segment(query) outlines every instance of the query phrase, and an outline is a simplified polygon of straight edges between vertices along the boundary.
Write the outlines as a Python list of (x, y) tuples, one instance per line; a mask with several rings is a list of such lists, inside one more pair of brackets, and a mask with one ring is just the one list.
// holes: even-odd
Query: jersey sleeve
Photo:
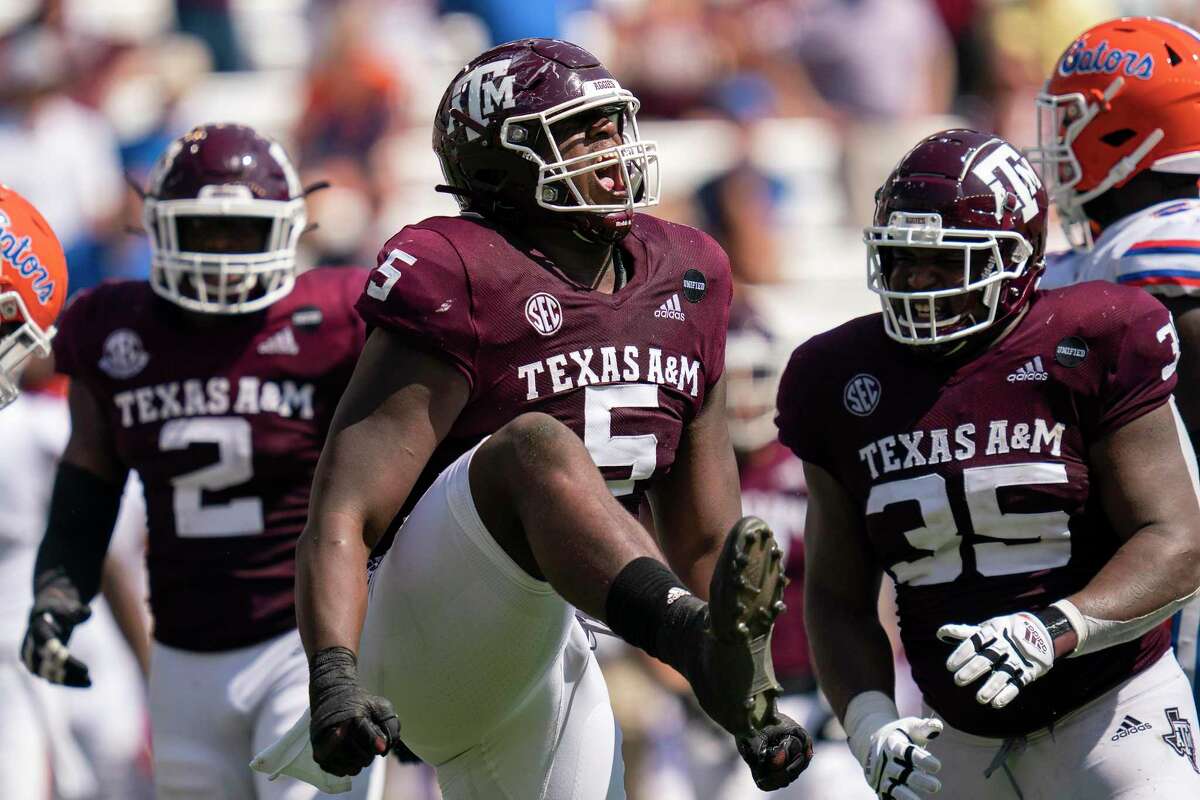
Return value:
[(404, 336), (417, 346), (446, 358), (462, 373), (472, 388), (476, 377), (475, 361), (478, 348), (478, 335), (472, 311), (470, 283), (463, 260), (448, 240), (440, 233), (411, 225), (405, 228), (385, 244), (378, 256), (376, 269), (370, 273), (355, 308), (368, 326), (383, 328)]
[(832, 461), (828, 442), (823, 434), (824, 426), (813, 423), (823, 415), (816, 413), (819, 399), (814, 396), (816, 387), (825, 384), (820, 379), (821, 371), (814, 356), (812, 342), (799, 346), (792, 355), (781, 379), (777, 397), (775, 422), (779, 432), (779, 441), (801, 459), (828, 469)]
[(1125, 285), (1139, 287), (1153, 294), (1165, 297), (1200, 296), (1200, 206), (1191, 201), (1182, 201), (1177, 204), (1166, 206), (1139, 220), (1134, 228), (1131, 243), (1118, 253), (1113, 253), (1113, 269), (1115, 282)]
[(100, 306), (97, 297), (100, 287), (81, 291), (71, 298), (57, 322), (57, 331), (52, 341), (52, 348), (56, 371), (76, 379), (90, 379), (92, 370), (88, 367), (95, 365), (95, 342), (98, 337), (96, 316)]
[(1119, 344), (1103, 385), (1096, 430), (1100, 435), (1104, 435), (1153, 410), (1168, 400), (1177, 384), (1176, 367), (1180, 351), (1178, 337), (1168, 311), (1159, 301), (1141, 292), (1130, 293), (1125, 322), (1119, 332)]
[(732, 275), (728, 256), (720, 245), (710, 238), (710, 245), (713, 252), (712, 260), (714, 268), (714, 298), (717, 302), (718, 311), (715, 315), (714, 330), (709, 343), (710, 352), (705, 356), (705, 364), (710, 365), (706, 371), (708, 378), (707, 390), (711, 390), (724, 374), (727, 336), (732, 298)]

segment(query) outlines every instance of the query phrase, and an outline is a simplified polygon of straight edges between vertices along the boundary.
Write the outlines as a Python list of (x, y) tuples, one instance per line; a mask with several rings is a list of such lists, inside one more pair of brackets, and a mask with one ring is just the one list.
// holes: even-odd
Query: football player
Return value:
[[(866, 229), (870, 288), (881, 297), (882, 313), (859, 318), (810, 340), (796, 350), (781, 382), (778, 417), (781, 440), (804, 460), (810, 500), (806, 531), (806, 621), (819, 678), (878, 796), (911, 800), (943, 788), (951, 797), (1139, 798), (1200, 796), (1200, 769), (1195, 748), (1196, 712), (1189, 686), (1169, 646), (1169, 619), (1200, 587), (1200, 512), (1189, 444), (1172, 400), (1179, 348), (1168, 311), (1144, 291), (1098, 282), (1037, 292), (1046, 236), (1046, 194), (1033, 167), (998, 136), (953, 129), (924, 139), (903, 158), (878, 193), (874, 224)], [(875, 608), (883, 570), (895, 579), (903, 643), (928, 709), (923, 716), (899, 718), (892, 696), (892, 657)]]
[(136, 469), (144, 485), (149, 527), (147, 557), (154, 640), (149, 691), (157, 797), (309, 798), (317, 792), (296, 780), (272, 784), (245, 767), (252, 754), (287, 728), (307, 701), (307, 665), (296, 627), (294, 600), (294, 546), (305, 520), (312, 475), (338, 398), (348, 380), (366, 333), (351, 306), (368, 273), (354, 269), (319, 269), (296, 274), (296, 242), (306, 226), (305, 198), (295, 167), (279, 144), (242, 125), (199, 126), (167, 147), (151, 175), (143, 214), (153, 253), (150, 280), (106, 283), (77, 297), (65, 311), (53, 349), (57, 367), (72, 378), (69, 397), (72, 431), (54, 483), (49, 519), (34, 570), (35, 597), (23, 646), (23, 661), (31, 671), (57, 684), (89, 686), (89, 669), (67, 647), (72, 628), (87, 619), (127, 473)]
[[(782, 596), (781, 553), (762, 522), (741, 519), (735, 465), (724, 420), (723, 361), (730, 288), (728, 260), (711, 239), (693, 229), (634, 213), (658, 201), (658, 154), (638, 133), (636, 99), (589, 53), (567, 42), (531, 38), (498, 46), (475, 58), (452, 79), (435, 116), (434, 149), (463, 215), (431, 218), (405, 228), (386, 243), (357, 309), (373, 329), (336, 417), (315, 478), (312, 510), (298, 553), (298, 610), (311, 664), (311, 722), (293, 730), (310, 737), (317, 764), (332, 775), (352, 774), (399, 738), (436, 770), (445, 798), (548, 797), (564, 800), (624, 797), (620, 742), (604, 682), (574, 608), (604, 621), (624, 639), (673, 665), (689, 679), (703, 708), (735, 737), (761, 786), (784, 786), (806, 765), (811, 747), (804, 729), (775, 713), (768, 639)], [(369, 597), (360, 573), (368, 551), (390, 531), (395, 536), (373, 575)], [(634, 515), (648, 502), (658, 542)]]
[[(1167, 18), (1118, 18), (1084, 31), (1060, 57), (1039, 98), (1038, 147), (1032, 151), (1074, 250), (1048, 258), (1046, 289), (1089, 280), (1104, 280), (1142, 288), (1159, 298), (1173, 315), (1181, 349), (1177, 401), (1193, 445), (1200, 444), (1200, 210), (1197, 183), (1200, 178), (1200, 137), (1194, 114), (1200, 95), (1200, 33)], [(1175, 650), (1200, 702), (1198, 634), (1200, 627), (1199, 601), (1182, 610), (1175, 622)]]
[[(104, 655), (96, 679), (103, 691), (82, 703), (33, 679), (17, 662), (31, 595), (29, 581), (49, 498), (48, 478), (65, 443), (67, 428), (66, 402), (58, 391), (20, 391), (32, 358), (49, 356), (55, 321), (68, 291), (68, 271), (60, 243), (42, 215), (14, 190), (0, 184), (0, 409), (0, 437), (5, 443), (5, 469), (0, 472), (0, 646), (0, 695), (6, 699), (0, 706), (0, 795), (7, 797), (49, 797), (55, 787), (64, 797), (137, 797), (141, 788), (136, 762), (144, 743), (144, 707), (137, 665), (123, 643), (107, 607), (102, 607), (85, 645)], [(85, 735), (96, 730), (97, 715), (104, 715), (104, 737)]]

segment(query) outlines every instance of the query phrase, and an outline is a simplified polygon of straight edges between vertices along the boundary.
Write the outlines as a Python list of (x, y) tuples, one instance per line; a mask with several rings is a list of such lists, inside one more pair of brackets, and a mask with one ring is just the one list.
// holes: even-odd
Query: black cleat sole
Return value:
[(775, 702), (783, 690), (775, 678), (770, 650), (771, 636), (776, 618), (787, 609), (782, 599), (788, 580), (783, 574), (782, 553), (767, 524), (755, 517), (744, 517), (735, 524), (727, 538), (711, 579), (709, 608), (712, 633), (724, 647), (735, 651), (744, 647), (753, 665), (753, 675), (740, 700), (742, 712), (737, 714), (735, 734), (764, 727), (777, 721)]

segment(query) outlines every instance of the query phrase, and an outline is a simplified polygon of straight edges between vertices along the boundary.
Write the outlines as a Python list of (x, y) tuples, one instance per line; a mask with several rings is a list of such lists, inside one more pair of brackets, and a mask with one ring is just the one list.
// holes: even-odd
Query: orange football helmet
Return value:
[(42, 215), (27, 200), (10, 188), (0, 183), (0, 409), (9, 404), (18, 396), (18, 384), (22, 365), (31, 355), (46, 356), (50, 354), (50, 342), (55, 332), (54, 323), (66, 297), (68, 285), (66, 260), (58, 239)]
[(1162, 17), (1127, 17), (1104, 22), (1084, 32), (1064, 51), (1038, 99), (1038, 146), (1029, 152), (1030, 159), (1041, 166), (1043, 177), (1071, 245), (1084, 250), (1092, 246), (1092, 229), (1082, 205), (1144, 171), (1200, 175), (1200, 34), (1184, 25)]

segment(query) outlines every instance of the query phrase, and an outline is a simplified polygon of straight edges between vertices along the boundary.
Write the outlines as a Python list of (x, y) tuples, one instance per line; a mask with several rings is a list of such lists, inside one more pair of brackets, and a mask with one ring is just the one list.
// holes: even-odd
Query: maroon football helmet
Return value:
[[(510, 224), (535, 218), (568, 224), (588, 240), (612, 242), (628, 232), (634, 209), (656, 205), (659, 198), (659, 166), (655, 143), (640, 140), (636, 119), (639, 103), (590, 52), (570, 43), (551, 39), (525, 39), (496, 46), (474, 59), (455, 76), (443, 96), (434, 122), (433, 145), (449, 187), (438, 187), (455, 195), (461, 208)], [(620, 133), (621, 144), (564, 160), (552, 129), (575, 117), (596, 113), (597, 108), (613, 115)], [(588, 203), (574, 179), (588, 173), (606, 174), (626, 187), (624, 202)]]
[[(1044, 267), (1048, 198), (1034, 169), (1014, 147), (999, 136), (955, 128), (927, 137), (902, 158), (877, 194), (874, 224), (863, 231), (868, 251), (868, 286), (880, 296), (886, 335), (908, 345), (936, 345), (970, 337), (1013, 315), (1029, 302)], [(963, 254), (962, 285), (915, 291), (889, 285), (897, 248), (957, 250)], [(979, 300), (968, 311), (939, 319), (939, 306), (946, 307), (947, 299), (969, 296)]]
[[(189, 310), (222, 314), (248, 313), (259, 310), (289, 294), (294, 284), (296, 244), (306, 225), (305, 202), (297, 171), (281, 145), (246, 126), (234, 124), (213, 124), (197, 127), (167, 147), (151, 174), (142, 216), (152, 244), (151, 286), (157, 294)], [(248, 252), (214, 252), (200, 249), (190, 232), (198, 224), (252, 231), (262, 231), (257, 244), (243, 248)]]

